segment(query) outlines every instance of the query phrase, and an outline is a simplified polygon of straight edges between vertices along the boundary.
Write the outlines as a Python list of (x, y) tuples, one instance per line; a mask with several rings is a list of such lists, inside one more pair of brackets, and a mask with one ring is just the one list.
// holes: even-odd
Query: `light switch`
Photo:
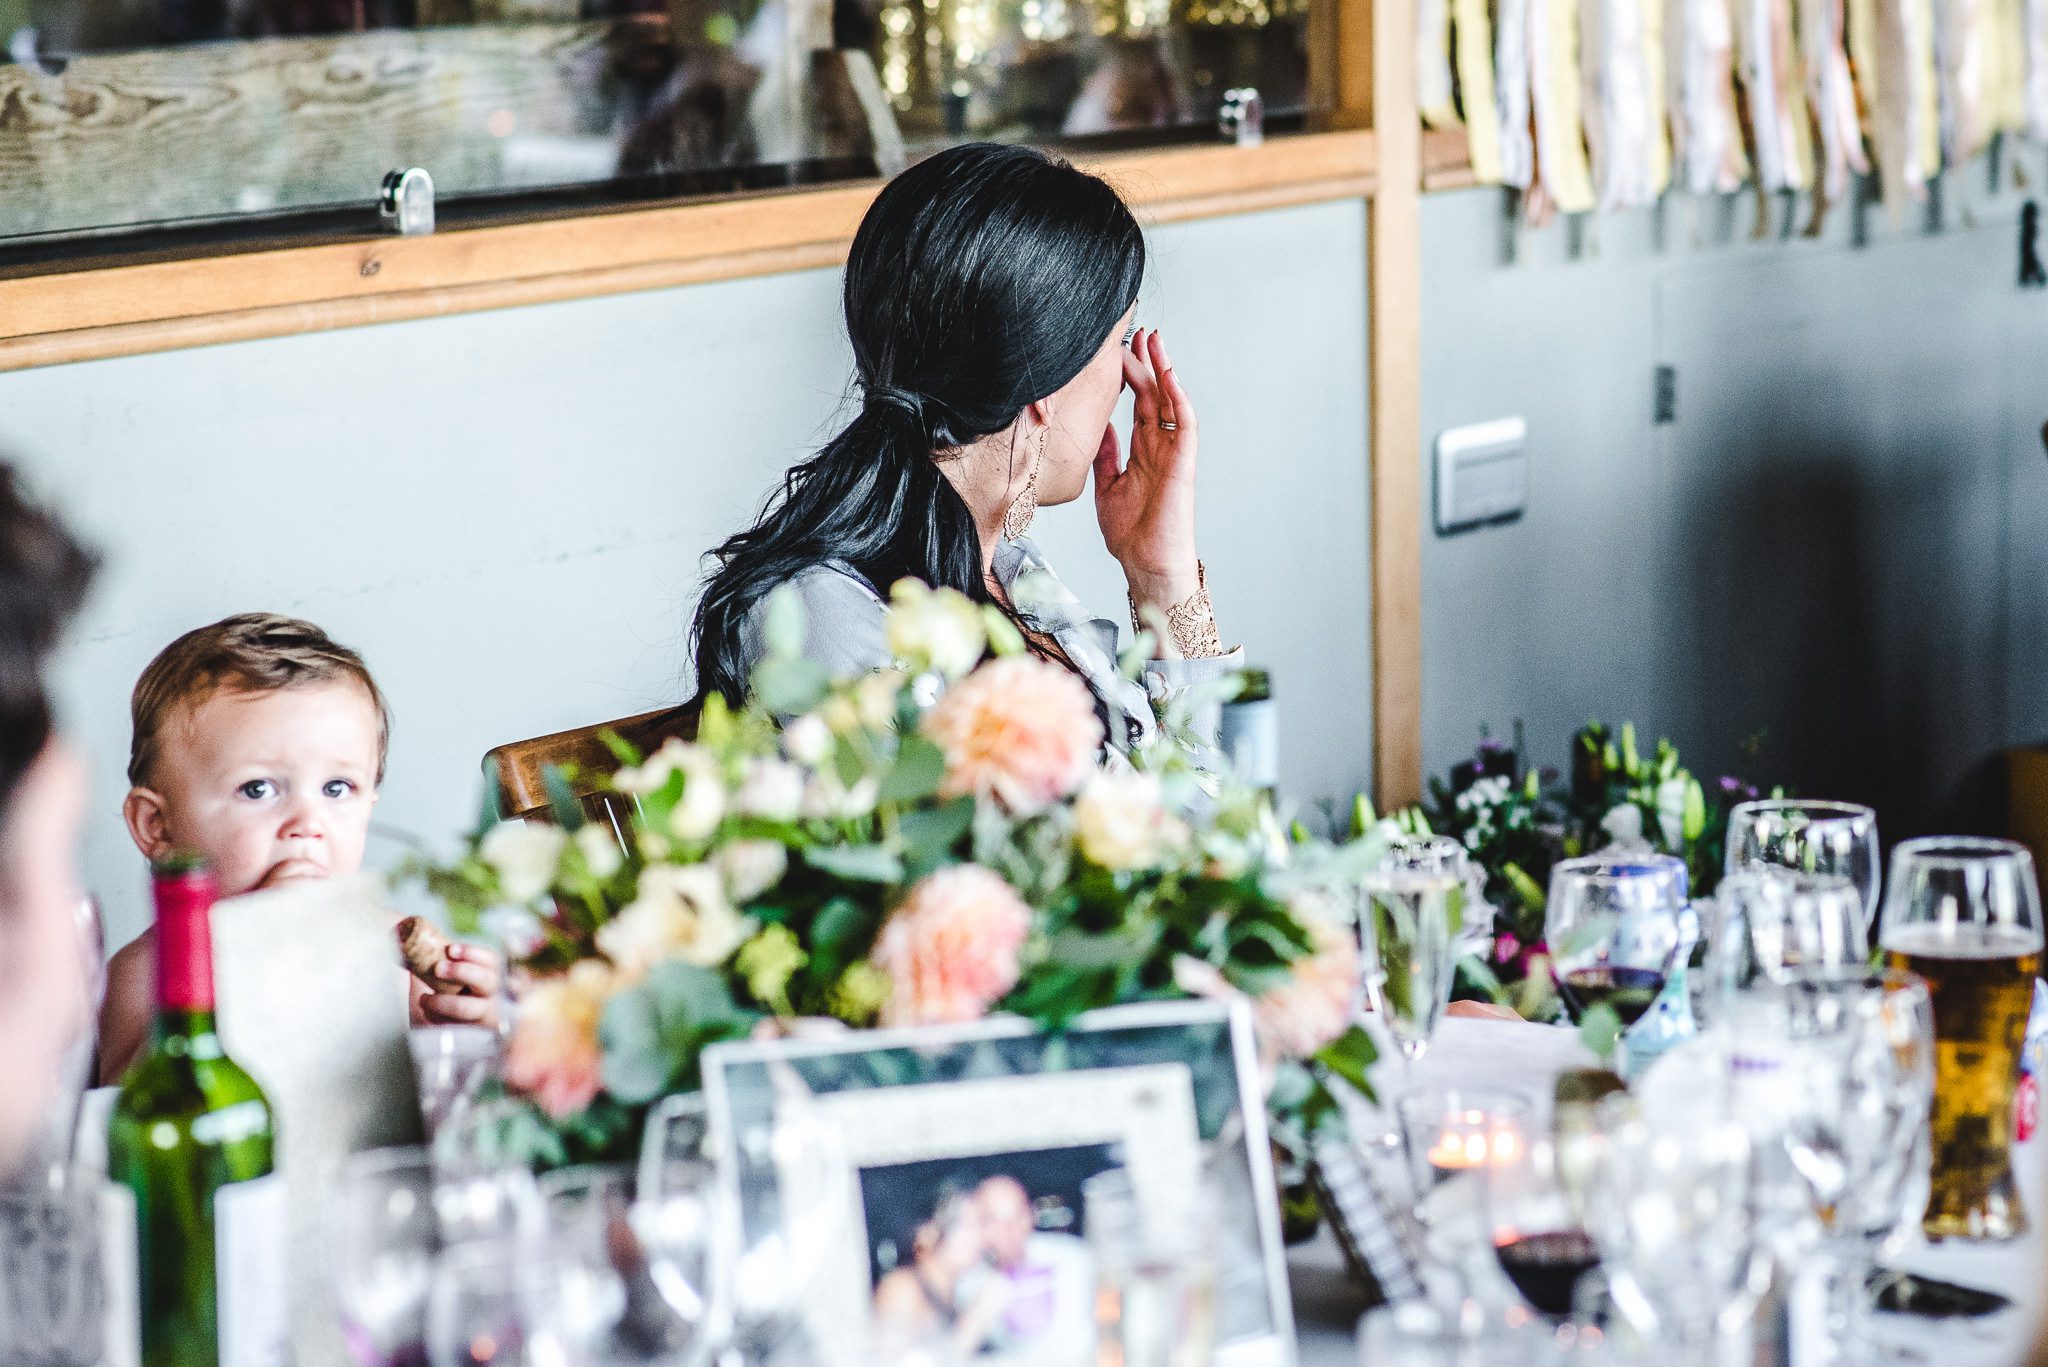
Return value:
[(1445, 430), (1435, 442), (1435, 526), (1439, 535), (1479, 525), (1510, 520), (1521, 515), (1527, 500), (1528, 474), (1525, 419), (1516, 416)]

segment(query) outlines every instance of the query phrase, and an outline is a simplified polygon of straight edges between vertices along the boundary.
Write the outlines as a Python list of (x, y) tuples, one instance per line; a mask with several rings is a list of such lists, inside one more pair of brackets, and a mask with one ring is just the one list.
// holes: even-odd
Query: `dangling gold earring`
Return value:
[(1004, 539), (1019, 540), (1029, 529), (1038, 505), (1037, 493), (1039, 472), (1049, 439), (1049, 428), (1041, 428), (1040, 440), (1023, 488), (1015, 498), (1005, 513), (1002, 528)]

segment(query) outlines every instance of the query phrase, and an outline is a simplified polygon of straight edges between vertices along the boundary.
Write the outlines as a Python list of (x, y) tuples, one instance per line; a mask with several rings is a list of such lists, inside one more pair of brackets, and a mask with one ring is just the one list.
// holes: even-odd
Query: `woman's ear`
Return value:
[(1053, 423), (1053, 412), (1050, 397), (1029, 403), (1023, 413), (1026, 419), (1023, 435), (1032, 435), (1038, 428), (1050, 428)]
[(150, 860), (160, 859), (173, 851), (168, 833), (165, 800), (155, 791), (139, 786), (131, 789), (123, 803), (123, 815), (134, 843), (143, 855)]

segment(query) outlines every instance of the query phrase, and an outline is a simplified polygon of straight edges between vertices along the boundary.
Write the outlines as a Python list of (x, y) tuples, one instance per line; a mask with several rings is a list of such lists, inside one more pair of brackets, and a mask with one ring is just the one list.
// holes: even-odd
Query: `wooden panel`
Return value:
[(1478, 184), (1471, 167), (1468, 139), (1462, 128), (1447, 129), (1426, 129), (1421, 133), (1421, 187), (1425, 192), (1469, 187)]
[[(375, 237), (177, 261), (145, 261), (0, 278), (0, 371), (76, 360), (834, 265), (840, 260), (879, 183), (862, 184), (448, 232), (420, 238)], [(1085, 163), (1115, 182), (1148, 220), (1163, 222), (1362, 195), (1372, 184), (1375, 139), (1369, 131), (1353, 130), (1292, 136), (1249, 149), (1218, 145), (1124, 154)]]
[(1415, 106), (1414, 16), (1412, 0), (1373, 0), (1371, 46), (1379, 186), (1369, 214), (1370, 288), (1369, 344), (1372, 474), (1372, 608), (1375, 768), (1378, 801), (1383, 811), (1415, 802), (1422, 796), (1421, 704), (1420, 255), (1419, 237), (1420, 127)]

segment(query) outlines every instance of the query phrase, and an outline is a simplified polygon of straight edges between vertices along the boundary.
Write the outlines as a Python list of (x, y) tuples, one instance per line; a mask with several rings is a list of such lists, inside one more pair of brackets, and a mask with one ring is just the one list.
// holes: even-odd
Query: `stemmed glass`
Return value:
[(1545, 937), (1563, 1003), (1576, 1024), (1598, 1005), (1611, 1008), (1623, 1028), (1632, 1026), (1650, 1010), (1665, 986), (1680, 947), (1687, 904), (1685, 865), (1675, 857), (1657, 854), (1598, 854), (1560, 861), (1553, 867), (1545, 921)]
[(1746, 1129), (1728, 1116), (1703, 1108), (1650, 1109), (1625, 1092), (1605, 1099), (1597, 1109), (1587, 1194), (1588, 1225), (1618, 1305), (1632, 1318), (1653, 1319), (1657, 1340), (1687, 1362), (1712, 1363), (1722, 1335), (1734, 1328), (1738, 1315), (1746, 1315), (1762, 1256), (1752, 1208), (1752, 1148)]
[(1492, 936), (1491, 909), (1484, 901), (1484, 874), (1461, 842), (1450, 836), (1403, 834), (1392, 837), (1381, 860), (1381, 870), (1404, 870), (1427, 874), (1453, 874), (1464, 883), (1463, 895), (1452, 908), (1450, 918), (1454, 957), (1470, 953), (1482, 955), (1490, 945)]
[(713, 1253), (721, 1219), (717, 1171), (707, 1149), (708, 1123), (701, 1093), (667, 1097), (651, 1109), (643, 1134), (631, 1220), (648, 1264), (649, 1276), (663, 1302), (673, 1311), (687, 1336), (684, 1361), (707, 1354), (718, 1328), (713, 1318), (716, 1260)]
[(1772, 866), (1750, 866), (1725, 877), (1710, 906), (1705, 960), (1694, 1008), (1706, 1007), (1709, 1018), (1725, 1013), (1734, 995), (1761, 984), (1784, 983), (1801, 973), (1819, 970), (1838, 972), (1862, 967), (1869, 962), (1861, 894), (1849, 880), (1838, 876), (1801, 874)]
[(1467, 884), (1463, 871), (1392, 864), (1363, 880), (1362, 950), (1365, 962), (1363, 975), (1370, 1004), (1395, 1044), (1407, 1071), (1423, 1054), (1449, 999), (1455, 963), (1454, 938), (1463, 913)]
[(632, 1198), (627, 1170), (613, 1165), (581, 1165), (553, 1171), (540, 1179), (539, 1192), (543, 1206), (548, 1250), (555, 1263), (555, 1278), (548, 1292), (553, 1302), (551, 1317), (574, 1361), (590, 1361), (619, 1326), (628, 1308), (627, 1277), (638, 1271), (639, 1254), (628, 1216)]
[(430, 1142), (456, 1110), (472, 1101), (495, 1067), (501, 1050), (498, 1032), (486, 1026), (465, 1024), (437, 1024), (411, 1028), (408, 1039), (425, 1132)]
[(331, 1204), (329, 1227), (334, 1253), (333, 1281), (347, 1345), (360, 1367), (426, 1367), (426, 1305), (441, 1241), (434, 1201), (434, 1171), (429, 1154), (420, 1148), (375, 1149), (351, 1156), (342, 1168)]
[(1879, 902), (1881, 867), (1876, 814), (1872, 809), (1854, 803), (1815, 800), (1765, 799), (1738, 804), (1730, 814), (1725, 851), (1725, 868), (1728, 873), (1759, 865), (1776, 866), (1811, 874), (1830, 874), (1848, 879), (1859, 893), (1866, 932), (1874, 922)]
[(1581, 1279), (1598, 1265), (1599, 1253), (1585, 1227), (1585, 1211), (1578, 1191), (1561, 1170), (1557, 1145), (1547, 1137), (1524, 1134), (1519, 1144), (1500, 1147), (1482, 1170), (1488, 1234), (1500, 1267), (1534, 1309), (1554, 1324), (1561, 1324), (1572, 1316)]
[(1891, 966), (1915, 972), (1928, 983), (1934, 1014), (1937, 1065), (1931, 1124), (1932, 1176), (1924, 1227), (1930, 1237), (2013, 1239), (2028, 1227), (2011, 1162), (2011, 1136), (2020, 1053), (2041, 967), (2043, 928), (2034, 864), (2026, 848), (2010, 841), (1959, 837), (1930, 837), (1903, 842), (1894, 851), (1878, 938)]

